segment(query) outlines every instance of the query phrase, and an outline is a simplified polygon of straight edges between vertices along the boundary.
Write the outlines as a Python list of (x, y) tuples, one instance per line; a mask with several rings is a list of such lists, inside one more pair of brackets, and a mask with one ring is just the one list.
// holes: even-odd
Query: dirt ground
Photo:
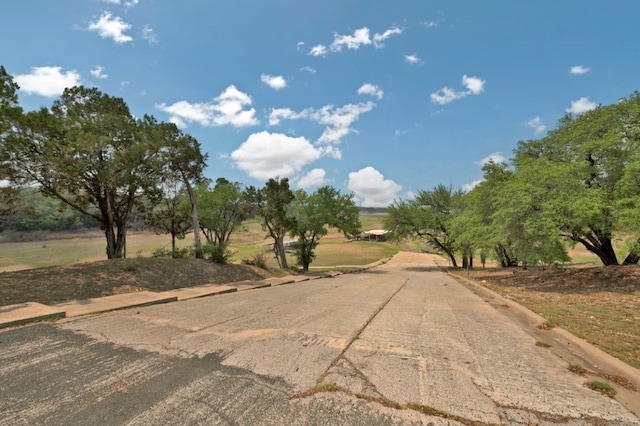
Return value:
[(202, 260), (190, 259), (133, 258), (135, 259), (110, 260), (0, 273), (0, 305), (8, 305), (26, 302), (38, 302), (46, 304), (54, 304), (71, 300), (78, 300), (144, 290), (161, 291), (210, 283), (224, 283), (248, 280), (258, 280), (276, 275), (282, 275), (281, 271), (265, 270), (251, 266), (235, 264), (222, 265)]

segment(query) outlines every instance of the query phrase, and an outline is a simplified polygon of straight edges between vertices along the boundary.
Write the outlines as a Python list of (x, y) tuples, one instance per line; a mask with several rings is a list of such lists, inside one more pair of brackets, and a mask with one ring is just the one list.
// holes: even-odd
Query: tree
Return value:
[(164, 172), (166, 179), (180, 180), (184, 185), (188, 196), (190, 207), (191, 226), (194, 233), (195, 257), (200, 259), (204, 257), (200, 236), (197, 204), (195, 188), (206, 181), (203, 176), (203, 172), (206, 165), (207, 155), (202, 153), (200, 144), (197, 139), (179, 130), (174, 123), (161, 123), (157, 130), (161, 133), (160, 137), (164, 142), (164, 154), (166, 158)]
[(289, 186), (289, 179), (276, 177), (268, 180), (263, 188), (256, 192), (254, 198), (254, 204), (256, 207), (257, 213), (260, 218), (262, 227), (274, 241), (274, 251), (280, 267), (284, 269), (288, 269), (284, 243), (284, 239), (287, 233), (292, 229), (295, 224), (294, 219), (287, 214), (289, 206), (295, 197)]
[(246, 193), (242, 191), (240, 183), (232, 183), (223, 178), (218, 178), (214, 188), (210, 189), (203, 185), (197, 188), (196, 197), (200, 210), (200, 227), (206, 237), (209, 244), (216, 245), (223, 251), (227, 249), (230, 237), (241, 223), (247, 219), (253, 208), (251, 201)]
[(304, 271), (308, 271), (310, 264), (315, 257), (314, 251), (319, 243), (321, 237), (328, 233), (328, 226), (340, 230), (346, 236), (353, 236), (359, 233), (361, 229), (359, 218), (359, 211), (353, 199), (353, 194), (343, 195), (337, 190), (330, 186), (323, 186), (314, 193), (309, 195), (301, 189), (295, 193), (295, 198), (289, 208), (288, 214), (293, 220), (294, 224), (289, 234), (297, 240), (292, 245), (299, 265), (301, 265)]
[(184, 239), (187, 233), (192, 227), (190, 211), (188, 204), (188, 196), (185, 191), (180, 182), (174, 180), (163, 185), (164, 189), (164, 196), (160, 203), (151, 209), (147, 214), (147, 222), (154, 227), (164, 233), (169, 233), (171, 236), (172, 258), (176, 258), (176, 239)]
[(167, 143), (157, 132), (161, 127), (154, 118), (146, 115), (141, 119), (135, 120), (123, 99), (109, 96), (96, 89), (81, 87), (66, 89), (60, 99), (55, 101), (51, 111), (44, 108), (24, 115), (17, 125), (17, 130), (4, 139), (0, 152), (0, 158), (8, 167), (8, 175), (12, 182), (19, 184), (36, 184), (45, 195), (56, 198), (65, 204), (98, 222), (103, 230), (107, 241), (106, 254), (109, 259), (125, 257), (127, 225), (135, 205), (143, 196), (153, 202), (161, 197), (159, 183), (164, 176), (167, 163), (173, 164), (173, 159), (167, 156)]
[[(559, 234), (572, 242), (582, 244), (585, 248), (599, 257), (604, 265), (618, 265), (619, 261), (613, 247), (613, 238), (616, 231), (626, 232), (618, 226), (625, 221), (617, 209), (622, 191), (624, 176), (630, 176), (639, 146), (640, 138), (640, 94), (636, 93), (631, 97), (609, 106), (600, 106), (577, 117), (567, 115), (560, 122), (558, 127), (542, 139), (519, 143), (514, 160), (517, 174), (533, 188), (544, 190), (544, 199), (538, 207), (537, 215), (556, 228)], [(623, 263), (636, 263), (638, 259), (637, 244), (632, 246)]]
[(450, 226), (453, 218), (459, 213), (459, 201), (462, 196), (462, 191), (453, 191), (452, 187), (447, 187), (443, 185), (439, 185), (431, 191), (421, 190), (414, 200), (395, 201), (388, 209), (388, 214), (384, 222), (385, 228), (391, 232), (391, 238), (397, 240), (412, 237), (423, 238), (428, 245), (447, 254), (453, 267), (457, 267), (455, 253), (459, 246), (457, 238)]

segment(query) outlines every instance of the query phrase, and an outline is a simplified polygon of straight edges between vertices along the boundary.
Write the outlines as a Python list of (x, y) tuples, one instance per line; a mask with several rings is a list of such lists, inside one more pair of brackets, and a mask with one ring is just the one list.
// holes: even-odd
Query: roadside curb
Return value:
[[(546, 330), (538, 327), (546, 322), (545, 318), (512, 300), (501, 295), (471, 279), (447, 271), (448, 275), (465, 286), (484, 299), (503, 314), (525, 328), (535, 339), (552, 339), (556, 344), (549, 349), (570, 364), (580, 364), (600, 375), (615, 375), (626, 379), (640, 392), (640, 370), (635, 368), (612, 356), (583, 339), (578, 337), (559, 327)], [(618, 386), (621, 392), (616, 395), (616, 399), (632, 410), (638, 415), (640, 411), (640, 403), (637, 392), (622, 388)]]
[(323, 278), (329, 278), (348, 273), (358, 272), (375, 267), (388, 262), (390, 258), (385, 258), (378, 261), (353, 270), (341, 272), (333, 271), (320, 276), (294, 275), (268, 278), (261, 280), (232, 282), (224, 285), (216, 284), (207, 284), (200, 286), (183, 288), (161, 292), (142, 291), (82, 300), (76, 300), (50, 306), (35, 302), (28, 302), (12, 305), (0, 306), (0, 329), (27, 324), (33, 322), (69, 318), (118, 310), (180, 301), (251, 290), (297, 283)]

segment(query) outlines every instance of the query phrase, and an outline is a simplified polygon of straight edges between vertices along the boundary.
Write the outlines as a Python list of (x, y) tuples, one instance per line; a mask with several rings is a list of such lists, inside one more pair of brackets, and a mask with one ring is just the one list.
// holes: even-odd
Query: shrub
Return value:
[(203, 246), (203, 251), (204, 257), (216, 263), (224, 264), (228, 262), (231, 257), (233, 253), (228, 250), (224, 249), (217, 245), (207, 244)]

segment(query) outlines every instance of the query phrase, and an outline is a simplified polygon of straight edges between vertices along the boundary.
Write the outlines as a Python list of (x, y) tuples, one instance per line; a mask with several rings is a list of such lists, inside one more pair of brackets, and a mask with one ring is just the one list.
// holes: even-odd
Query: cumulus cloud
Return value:
[(546, 130), (547, 126), (542, 123), (540, 117), (536, 116), (536, 117), (532, 119), (527, 122), (527, 126), (533, 129), (534, 130), (534, 134), (538, 134), (542, 133)]
[(412, 65), (414, 65), (420, 63), (420, 60), (418, 56), (414, 54), (410, 54), (412, 55), (404, 55), (405, 61), (406, 62)]
[(105, 68), (101, 66), (96, 66), (94, 69), (90, 70), (91, 75), (96, 78), (100, 79), (104, 79), (108, 78), (108, 75), (104, 73)]
[(326, 183), (326, 174), (325, 169), (317, 168), (312, 170), (297, 180), (297, 187), (305, 189), (312, 187), (318, 187)]
[(251, 135), (240, 147), (231, 153), (231, 157), (237, 167), (253, 178), (261, 180), (267, 180), (276, 176), (285, 177), (292, 177), (296, 174), (305, 166), (320, 158), (323, 153), (303, 137), (291, 137), (284, 134), (263, 131)]
[(308, 117), (309, 111), (305, 110), (297, 112), (289, 108), (273, 108), (269, 116), (269, 126), (274, 126), (279, 125), (282, 119), (300, 119)]
[(370, 29), (366, 27), (357, 29), (351, 34), (342, 35), (334, 32), (334, 38), (332, 42), (329, 46), (319, 44), (315, 46), (309, 51), (309, 55), (314, 56), (325, 56), (330, 52), (340, 52), (345, 48), (351, 50), (357, 50), (364, 46), (372, 45), (377, 48), (384, 48), (384, 42), (392, 36), (403, 33), (403, 29), (396, 27), (388, 29), (381, 33), (376, 33), (372, 35)]
[(281, 76), (273, 76), (265, 74), (261, 74), (261, 81), (269, 86), (276, 91), (287, 87), (287, 83), (285, 79)]
[(462, 80), (462, 85), (467, 89), (465, 90), (457, 91), (446, 86), (430, 95), (432, 102), (441, 105), (447, 104), (451, 102), (465, 97), (471, 95), (477, 95), (483, 92), (484, 90), (485, 81), (477, 77), (470, 77), (466, 75), (463, 75)]
[(571, 103), (571, 107), (566, 109), (565, 111), (572, 114), (579, 115), (594, 109), (598, 106), (594, 102), (590, 101), (588, 97), (583, 97)]
[(81, 82), (81, 76), (76, 70), (70, 70), (62, 73), (62, 67), (53, 67), (45, 66), (43, 67), (32, 67), (29, 74), (16, 75), (14, 78), (15, 82), (20, 86), (20, 90), (28, 94), (34, 94), (51, 98), (61, 95), (65, 89), (79, 85)]
[(306, 44), (302, 41), (301, 41), (296, 44), (296, 49), (299, 50)]
[(501, 163), (507, 161), (507, 158), (500, 152), (496, 152), (492, 153), (475, 163), (481, 166), (485, 166), (487, 164), (491, 161), (496, 164)]
[(194, 122), (204, 126), (217, 126), (230, 125), (237, 128), (252, 126), (260, 123), (255, 117), (255, 108), (246, 109), (252, 104), (252, 100), (250, 96), (240, 91), (232, 84), (224, 90), (219, 96), (213, 99), (213, 102), (197, 103), (191, 103), (187, 101), (180, 101), (170, 105), (164, 103), (160, 104), (156, 104), (156, 108), (170, 114), (170, 121), (181, 127), (185, 127), (186, 123)]
[(369, 95), (375, 97), (379, 99), (382, 99), (384, 93), (382, 89), (381, 89), (376, 85), (371, 84), (369, 83), (365, 83), (359, 88), (357, 92), (360, 95), (364, 95), (362, 94)]
[(326, 126), (325, 130), (317, 141), (318, 143), (329, 144), (339, 144), (342, 138), (355, 130), (351, 126), (358, 119), (361, 114), (371, 111), (375, 105), (372, 101), (367, 103), (349, 104), (337, 108), (333, 105), (327, 105), (317, 110), (312, 108), (307, 108), (301, 111), (297, 112), (288, 108), (276, 108), (272, 109), (269, 117), (269, 125), (274, 126), (280, 124), (281, 120), (286, 119), (308, 119)]
[(375, 105), (372, 101), (367, 103), (349, 104), (336, 108), (332, 105), (328, 105), (310, 114), (310, 118), (317, 122), (328, 126), (318, 140), (319, 143), (335, 144), (340, 143), (342, 138), (353, 131), (351, 125), (358, 119), (361, 114), (371, 111)]
[(590, 70), (590, 68), (582, 66), (583, 65), (578, 65), (576, 66), (572, 66), (570, 69), (570, 74), (575, 75), (582, 75), (588, 73)]
[(112, 12), (105, 12), (95, 21), (89, 23), (88, 30), (97, 32), (102, 38), (111, 38), (118, 44), (129, 42), (134, 38), (124, 33), (132, 27), (132, 25), (123, 21), (120, 17), (113, 17)]
[(308, 54), (315, 57), (320, 56), (326, 56), (328, 52), (328, 51), (327, 47), (321, 44), (320, 44), (311, 48)]
[(354, 193), (361, 207), (386, 207), (392, 203), (398, 193), (403, 187), (390, 179), (385, 179), (383, 175), (373, 167), (369, 166), (355, 172), (349, 173), (348, 183), (347, 188)]

